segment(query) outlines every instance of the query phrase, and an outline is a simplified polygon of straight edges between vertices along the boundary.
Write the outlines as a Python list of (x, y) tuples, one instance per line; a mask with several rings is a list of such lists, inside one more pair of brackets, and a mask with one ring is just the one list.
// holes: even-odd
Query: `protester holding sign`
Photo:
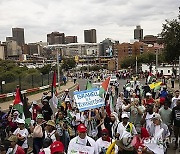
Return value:
[(97, 154), (97, 153), (96, 149), (97, 150), (95, 141), (90, 137), (85, 133), (87, 133), (87, 129), (84, 124), (80, 124), (77, 128), (78, 136), (77, 136), (70, 141), (68, 149), (68, 154), (77, 154), (81, 153), (86, 154)]

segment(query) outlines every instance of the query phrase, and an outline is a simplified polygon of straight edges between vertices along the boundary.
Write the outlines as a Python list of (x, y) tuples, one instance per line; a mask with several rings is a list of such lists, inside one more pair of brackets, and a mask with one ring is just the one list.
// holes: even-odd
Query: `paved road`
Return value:
[[(177, 151), (179, 150), (173, 150), (174, 143), (172, 144), (170, 144), (170, 148), (168, 148), (167, 154), (180, 154), (180, 152)], [(83, 79), (79, 79), (77, 80), (80, 86), (80, 89), (83, 90), (85, 89), (86, 84), (87, 80)], [(123, 91), (123, 87), (125, 84), (127, 80), (125, 80), (121, 79), (120, 81), (119, 79), (119, 92)], [(144, 79), (140, 81), (142, 84), (145, 84), (145, 80)], [(71, 96), (74, 96), (72, 95), (73, 91), (70, 91)]]
[[(78, 79), (77, 82), (78, 82), (80, 86), (80, 90), (85, 90), (87, 80), (85, 79)], [(123, 88), (123, 86), (126, 82), (128, 80), (124, 80), (123, 79), (119, 80), (119, 92), (123, 91), (122, 86)], [(172, 150), (173, 145), (171, 143), (170, 148), (170, 150), (169, 148), (167, 153), (170, 154), (178, 154), (179, 153), (178, 150), (174, 151), (176, 150)], [(72, 98), (73, 96), (73, 92), (76, 88), (75, 86), (75, 89), (70, 90), (70, 94)], [(32, 139), (29, 139), (29, 144), (32, 148)], [(140, 82), (143, 84), (146, 82), (143, 80)], [(57, 110), (53, 108), (54, 113), (55, 111)]]

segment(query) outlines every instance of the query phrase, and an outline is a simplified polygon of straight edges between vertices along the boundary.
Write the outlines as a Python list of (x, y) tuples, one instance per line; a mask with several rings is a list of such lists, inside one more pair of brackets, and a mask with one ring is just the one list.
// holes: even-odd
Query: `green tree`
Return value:
[(49, 64), (46, 65), (38, 70), (40, 71), (43, 75), (44, 75), (49, 73), (51, 69), (51, 65)]
[(75, 67), (76, 66), (76, 62), (75, 62), (74, 58), (67, 58), (63, 59), (62, 69), (65, 69), (67, 71), (69, 69), (71, 69)]
[(165, 24), (163, 24), (163, 28), (161, 34), (159, 35), (163, 38), (165, 49), (165, 58), (167, 62), (171, 62), (175, 60), (177, 60), (177, 59), (180, 55), (180, 13), (179, 15), (179, 19), (167, 20), (165, 20)]

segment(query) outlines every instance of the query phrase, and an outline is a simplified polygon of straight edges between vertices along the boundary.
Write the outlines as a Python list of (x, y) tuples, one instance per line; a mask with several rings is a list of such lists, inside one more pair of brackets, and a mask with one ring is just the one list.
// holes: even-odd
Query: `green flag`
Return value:
[(93, 84), (89, 81), (87, 81), (86, 86), (86, 90), (89, 90), (93, 88), (92, 85)]

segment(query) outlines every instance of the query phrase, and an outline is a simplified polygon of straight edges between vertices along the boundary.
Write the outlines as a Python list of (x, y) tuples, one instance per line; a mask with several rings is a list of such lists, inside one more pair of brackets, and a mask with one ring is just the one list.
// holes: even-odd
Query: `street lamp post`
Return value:
[(60, 91), (60, 76), (59, 63), (59, 52), (57, 48), (56, 50), (56, 54), (57, 62), (57, 66), (58, 80), (58, 88)]

